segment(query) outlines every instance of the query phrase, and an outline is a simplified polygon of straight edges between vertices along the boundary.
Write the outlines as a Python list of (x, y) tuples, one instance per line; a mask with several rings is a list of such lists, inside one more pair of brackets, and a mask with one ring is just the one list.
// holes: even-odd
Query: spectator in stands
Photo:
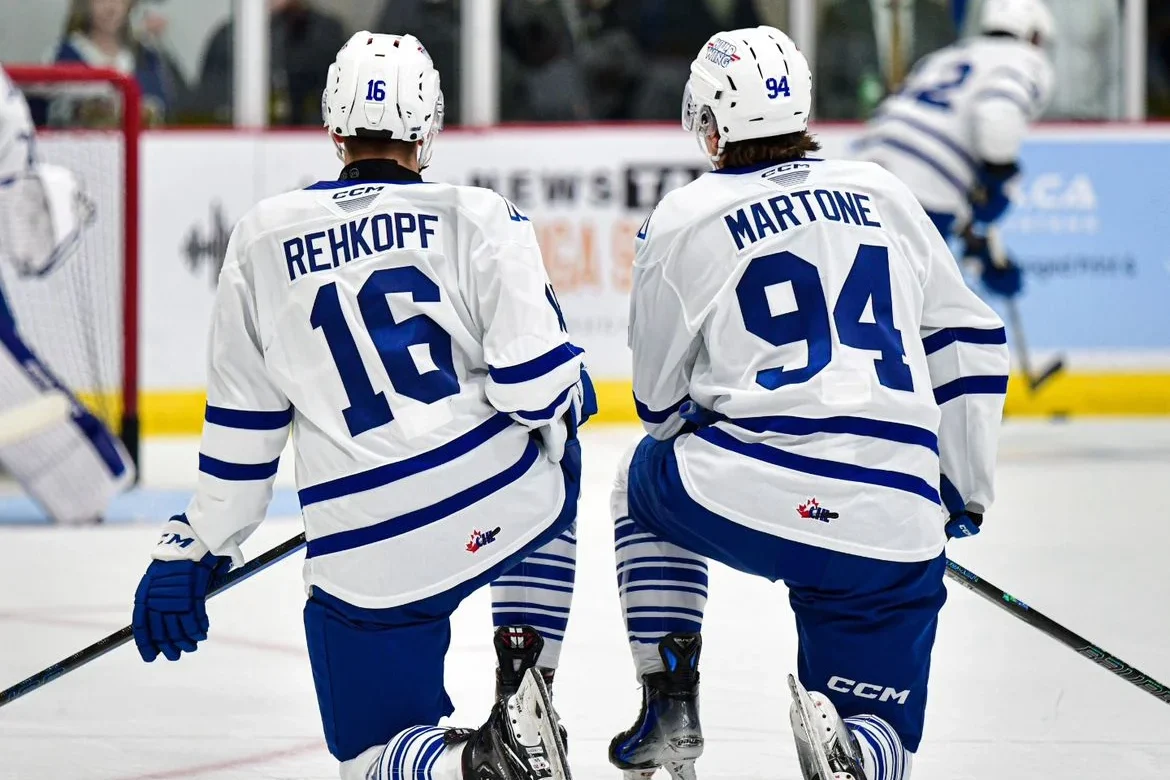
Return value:
[[(317, 10), (306, 0), (269, 0), (271, 27), (271, 69), (273, 76), (273, 125), (318, 125), (321, 121), (320, 101), (328, 68), (347, 39), (344, 28), (338, 19)], [(208, 113), (217, 121), (230, 121), (232, 107), (233, 25), (229, 19), (212, 36), (205, 50), (197, 104), (204, 113)]]
[(503, 0), (501, 20), (501, 117), (506, 120), (553, 121), (578, 121), (590, 118), (582, 68), (575, 58), (571, 30), (561, 2), (557, 0)]
[[(178, 70), (155, 48), (137, 39), (132, 31), (130, 21), (131, 0), (73, 0), (67, 20), (63, 38), (56, 47), (52, 59), (56, 63), (77, 63), (99, 68), (107, 68), (134, 75), (142, 91), (145, 120), (151, 124), (162, 123), (172, 107), (177, 90)], [(49, 110), (49, 122), (56, 123), (109, 124), (116, 120), (117, 112), (110, 100), (103, 98), (55, 100)]]
[(441, 75), (445, 104), (445, 124), (456, 125), (461, 122), (460, 35), (461, 10), (459, 0), (386, 0), (373, 28), (375, 32), (391, 34), (412, 33), (425, 45)]

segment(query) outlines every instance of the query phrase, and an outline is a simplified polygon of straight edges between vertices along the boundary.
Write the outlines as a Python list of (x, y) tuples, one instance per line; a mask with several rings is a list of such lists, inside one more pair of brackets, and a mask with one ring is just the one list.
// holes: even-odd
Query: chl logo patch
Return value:
[(492, 530), (482, 532), (477, 529), (471, 532), (471, 539), (466, 546), (466, 550), (471, 553), (476, 553), (482, 548), (496, 541), (496, 540), (502, 528), (498, 527)]
[(825, 507), (821, 506), (814, 496), (805, 503), (798, 505), (797, 510), (798, 514), (801, 518), (817, 520), (828, 524), (832, 519), (837, 519), (839, 514), (831, 511)]

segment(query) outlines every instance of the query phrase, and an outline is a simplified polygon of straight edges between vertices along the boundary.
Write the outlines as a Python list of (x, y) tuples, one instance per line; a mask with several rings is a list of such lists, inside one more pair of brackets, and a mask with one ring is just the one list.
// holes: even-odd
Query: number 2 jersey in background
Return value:
[(857, 156), (886, 167), (906, 183), (929, 212), (954, 217), (958, 229), (970, 220), (969, 197), (982, 165), (1015, 163), (1030, 123), (1038, 119), (1052, 97), (1053, 69), (1043, 49), (1011, 37), (984, 36), (973, 37), (924, 57), (915, 67), (901, 90), (884, 101), (857, 145)]
[(890, 561), (923, 561), (939, 555), (945, 541), (939, 489), (977, 512), (990, 506), (998, 430), (1007, 383), (1008, 357), (1002, 322), (964, 283), (949, 249), (911, 192), (890, 173), (871, 163), (811, 160), (710, 173), (665, 197), (640, 234), (631, 305), (634, 392), (640, 417), (651, 435), (663, 440), (687, 430), (680, 413), (689, 399), (721, 420), (678, 437), (676, 451), (681, 479), (691, 497), (712, 512), (759, 531), (840, 552)]
[(564, 445), (563, 415), (581, 399), (582, 352), (571, 344), (544, 269), (532, 225), (511, 204), (488, 190), (431, 183), (387, 160), (348, 164), (342, 178), (264, 201), (243, 218), (232, 235), (218, 288), (211, 336), (208, 401), (196, 494), (185, 516), (212, 552), (242, 560), (238, 546), (264, 518), (279, 457), (292, 427), (298, 491), (308, 538), (305, 583), (362, 608), (393, 607), (440, 593), (490, 568), (532, 541), (560, 515), (566, 494), (557, 448)]

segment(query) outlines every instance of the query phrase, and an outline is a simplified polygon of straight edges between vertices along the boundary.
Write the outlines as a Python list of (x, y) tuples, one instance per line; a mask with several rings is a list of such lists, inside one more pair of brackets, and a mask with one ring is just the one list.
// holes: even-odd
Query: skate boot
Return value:
[(790, 674), (788, 680), (793, 699), (790, 711), (790, 719), (795, 738), (796, 747), (804, 780), (867, 780), (863, 765), (862, 754), (856, 738), (837, 712), (833, 704), (819, 692), (810, 693)]
[(530, 669), (523, 674), (517, 692), (496, 702), (487, 722), (479, 730), (457, 729), (449, 731), (445, 738), (448, 745), (466, 743), (462, 755), (462, 772), (464, 780), (572, 780), (560, 735), (556, 713), (552, 708), (547, 688), (539, 674)]
[(551, 689), (555, 670), (535, 667), (544, 646), (544, 641), (535, 628), (525, 625), (503, 626), (496, 629), (493, 636), (493, 647), (497, 655), (496, 686), (496, 698), (503, 698), (516, 693), (525, 672), (530, 668), (536, 668), (547, 686)]
[(660, 640), (659, 649), (666, 671), (643, 676), (643, 704), (637, 720), (630, 729), (617, 735), (610, 743), (609, 757), (612, 764), (623, 771), (625, 780), (647, 780), (661, 767), (665, 767), (674, 780), (695, 780), (694, 762), (702, 755), (704, 744), (699, 716), (699, 674), (697, 667), (701, 649), (701, 636), (696, 633), (673, 633)]

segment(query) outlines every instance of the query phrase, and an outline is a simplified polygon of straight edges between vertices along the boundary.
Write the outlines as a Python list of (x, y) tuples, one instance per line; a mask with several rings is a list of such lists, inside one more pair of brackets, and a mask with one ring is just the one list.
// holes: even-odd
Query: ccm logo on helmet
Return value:
[(881, 702), (894, 701), (902, 705), (906, 704), (911, 690), (899, 691), (893, 688), (867, 683), (859, 683), (849, 679), (837, 676), (833, 676), (828, 682), (828, 688), (838, 693), (851, 694), (864, 699), (877, 700)]

